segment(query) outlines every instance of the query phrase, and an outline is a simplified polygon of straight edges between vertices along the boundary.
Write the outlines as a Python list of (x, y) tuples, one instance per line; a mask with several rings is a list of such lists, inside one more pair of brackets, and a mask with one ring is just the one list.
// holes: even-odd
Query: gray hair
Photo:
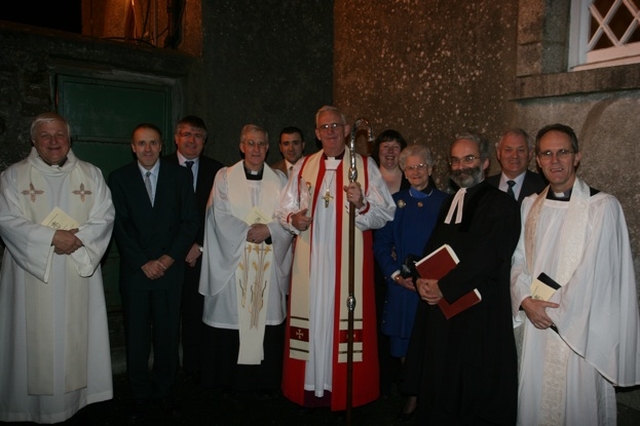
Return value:
[(488, 141), (484, 137), (479, 134), (468, 132), (464, 132), (456, 134), (455, 139), (450, 145), (450, 148), (456, 142), (460, 140), (468, 140), (472, 141), (476, 143), (478, 147), (480, 158), (482, 160), (489, 159), (490, 153)]
[(496, 150), (499, 150), (501, 144), (504, 138), (510, 135), (523, 138), (525, 141), (529, 151), (532, 151), (534, 148), (534, 140), (524, 129), (516, 127), (517, 128), (512, 128), (508, 130), (503, 133), (498, 141), (495, 145)]
[(316, 127), (317, 127), (318, 121), (321, 114), (327, 112), (334, 112), (340, 115), (342, 123), (341, 124), (345, 125), (347, 124), (346, 119), (346, 117), (342, 111), (341, 111), (337, 108), (333, 106), (325, 105), (320, 108), (317, 112), (315, 118)]
[(60, 115), (54, 112), (46, 112), (37, 116), (33, 121), (30, 127), (30, 135), (32, 140), (34, 140), (36, 135), (36, 131), (41, 124), (57, 121), (62, 122), (66, 126), (68, 139), (70, 139), (70, 127), (66, 119)]
[(240, 143), (244, 143), (246, 136), (249, 132), (260, 132), (264, 133), (267, 144), (268, 146), (268, 132), (263, 128), (257, 125), (253, 124), (247, 124), (242, 128), (240, 136)]
[(404, 170), (406, 165), (406, 161), (409, 157), (414, 156), (420, 157), (422, 159), (423, 163), (428, 165), (429, 167), (433, 167), (434, 163), (431, 153), (430, 149), (425, 145), (421, 143), (417, 143), (409, 145), (404, 149), (403, 149), (399, 156), (399, 164), (401, 169)]
[(189, 115), (184, 117), (177, 122), (175, 130), (174, 135), (178, 135), (182, 128), (189, 126), (203, 131), (205, 139), (207, 135), (207, 129), (203, 119), (197, 116), (193, 115)]

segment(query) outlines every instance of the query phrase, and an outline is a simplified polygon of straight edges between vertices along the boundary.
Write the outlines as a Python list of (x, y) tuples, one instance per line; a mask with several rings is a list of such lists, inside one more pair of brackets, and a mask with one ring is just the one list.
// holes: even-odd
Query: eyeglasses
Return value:
[(268, 143), (264, 141), (258, 142), (257, 142), (253, 140), (248, 140), (250, 141), (246, 141), (243, 143), (253, 149), (253, 148), (257, 148), (256, 147), (261, 150), (266, 150), (268, 147)]
[(561, 149), (555, 152), (548, 150), (538, 153), (538, 156), (541, 161), (551, 161), (554, 155), (558, 160), (562, 160), (567, 158), (575, 151), (565, 149)]
[(427, 164), (420, 163), (420, 164), (408, 166), (405, 167), (405, 171), (417, 171), (417, 170), (421, 171), (428, 167)]
[(317, 127), (317, 129), (323, 132), (325, 132), (329, 130), (329, 129), (334, 130), (335, 130), (339, 127), (343, 127), (344, 125), (345, 124), (337, 123), (331, 123), (329, 124), (324, 124)]
[(474, 155), (469, 155), (461, 158), (454, 157), (450, 157), (448, 162), (450, 166), (461, 164), (468, 165), (474, 162), (475, 160), (481, 158)]

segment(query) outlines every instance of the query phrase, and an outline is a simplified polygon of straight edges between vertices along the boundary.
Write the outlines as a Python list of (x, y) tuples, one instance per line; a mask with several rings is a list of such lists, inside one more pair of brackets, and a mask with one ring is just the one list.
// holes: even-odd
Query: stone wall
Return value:
[(365, 116), (373, 122), (375, 134), (392, 127), (397, 130), (410, 142), (420, 141), (429, 145), (434, 152), (436, 163), (434, 175), (439, 186), (443, 188), (446, 182), (446, 167), (447, 146), (456, 133), (465, 129), (481, 132), (491, 140), (497, 139), (513, 115), (513, 105), (509, 102), (516, 63), (517, 6), (510, 0), (487, 1), (456, 1), (357, 0), (335, 2), (335, 52), (334, 89), (335, 103), (344, 109), (349, 117)]
[(293, 125), (302, 129), (307, 140), (305, 153), (317, 151), (313, 129), (315, 112), (321, 106), (332, 102), (333, 66), (333, 1), (321, 0), (307, 1), (285, 0), (217, 0), (203, 2), (204, 46), (203, 53), (205, 92), (207, 101), (206, 113), (211, 124), (208, 152), (227, 164), (238, 161), (241, 157), (238, 147), (240, 131), (244, 124), (251, 123), (262, 125), (269, 133), (270, 149), (267, 162), (275, 162), (281, 158), (278, 148), (279, 132), (283, 127)]

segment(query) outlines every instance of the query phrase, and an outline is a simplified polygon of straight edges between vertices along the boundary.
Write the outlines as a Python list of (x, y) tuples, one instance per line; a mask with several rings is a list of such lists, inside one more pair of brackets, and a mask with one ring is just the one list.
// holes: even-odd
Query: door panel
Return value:
[[(110, 172), (134, 159), (130, 144), (131, 132), (136, 125), (145, 122), (153, 123), (162, 130), (165, 151), (173, 150), (171, 126), (171, 89), (169, 85), (135, 83), (74, 75), (61, 75), (56, 76), (58, 112), (67, 119), (71, 127), (72, 149), (79, 158), (95, 165), (101, 169), (106, 180)], [(119, 254), (113, 240), (102, 262), (103, 277), (108, 311), (116, 311), (121, 309), (119, 289)]]

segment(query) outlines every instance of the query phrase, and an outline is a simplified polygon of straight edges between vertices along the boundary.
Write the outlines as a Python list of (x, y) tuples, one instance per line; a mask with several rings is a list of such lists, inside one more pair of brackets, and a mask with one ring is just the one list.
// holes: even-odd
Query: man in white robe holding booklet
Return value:
[(550, 184), (542, 193), (525, 198), (522, 207), (522, 233), (514, 255), (511, 277), (512, 311), (518, 325), (524, 325), (524, 337), (519, 378), (518, 425), (552, 424), (557, 425), (616, 425), (616, 402), (614, 386), (632, 386), (640, 383), (640, 332), (635, 280), (627, 227), (620, 204), (615, 197), (591, 188), (575, 175), (581, 159), (576, 135), (570, 127), (560, 124), (552, 124), (541, 129), (536, 138), (536, 154), (538, 163)]
[(280, 193), (287, 182), (284, 173), (272, 169), (264, 163), (269, 146), (267, 131), (257, 125), (247, 124), (242, 128), (239, 147), (244, 159), (229, 167), (224, 167), (217, 173), (207, 209), (204, 242), (205, 249), (199, 289), (204, 298), (203, 321), (206, 325), (202, 345), (205, 362), (202, 366), (202, 386), (225, 393), (253, 391), (263, 398), (277, 397), (281, 384), (285, 329), (286, 308), (291, 260), (292, 235), (274, 219), (274, 212), (279, 207)]
[[(0, 235), (6, 246), (3, 259), (0, 283), (0, 422), (29, 421), (40, 423), (56, 423), (65, 421), (86, 405), (112, 398), (112, 375), (106, 310), (100, 262), (108, 246), (113, 226), (114, 210), (110, 192), (99, 169), (77, 158), (70, 148), (69, 126), (64, 118), (54, 113), (43, 113), (34, 120), (31, 127), (32, 150), (27, 158), (7, 168), (0, 178)], [(80, 419), (77, 424), (84, 424), (89, 419)]]

